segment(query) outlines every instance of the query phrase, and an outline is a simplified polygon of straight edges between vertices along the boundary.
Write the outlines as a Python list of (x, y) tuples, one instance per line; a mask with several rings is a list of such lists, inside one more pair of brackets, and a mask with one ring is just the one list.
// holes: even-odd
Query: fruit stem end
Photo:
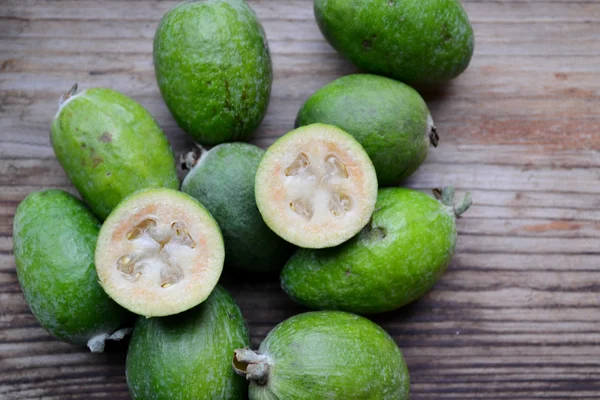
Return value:
[(437, 147), (440, 139), (438, 134), (437, 129), (431, 116), (431, 114), (428, 118), (428, 135), (430, 143), (433, 147)]
[(181, 169), (185, 171), (186, 170), (190, 170), (202, 160), (208, 151), (198, 144), (195, 144), (195, 148), (191, 151), (184, 155), (182, 154), (180, 158)]
[(120, 341), (126, 336), (132, 333), (133, 329), (131, 328), (123, 328), (116, 331), (111, 334), (106, 333), (100, 334), (94, 336), (88, 340), (87, 345), (91, 352), (95, 353), (99, 353), (103, 352), (105, 347), (105, 343), (107, 340)]
[(59, 109), (62, 108), (63, 104), (77, 92), (78, 88), (78, 84), (76, 82), (69, 90), (63, 93), (59, 99)]
[(455, 190), (453, 186), (448, 186), (441, 189), (434, 189), (433, 192), (436, 198), (442, 202), (443, 204), (452, 209), (454, 214), (456, 218), (460, 218), (472, 205), (472, 199), (471, 194), (467, 192), (460, 203), (455, 203)]
[(253, 351), (248, 348), (235, 350), (232, 363), (233, 369), (237, 374), (246, 378), (247, 380), (252, 381), (260, 385), (264, 385), (267, 383), (270, 365), (267, 356)]

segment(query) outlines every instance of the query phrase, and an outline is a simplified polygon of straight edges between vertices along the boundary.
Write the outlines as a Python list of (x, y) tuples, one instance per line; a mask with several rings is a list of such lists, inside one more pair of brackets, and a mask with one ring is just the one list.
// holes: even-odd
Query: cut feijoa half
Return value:
[(296, 129), (277, 140), (266, 152), (257, 170), (255, 182), (255, 191), (257, 206), (264, 220), (272, 230), (287, 241), (304, 248), (324, 248), (339, 245), (358, 233), (368, 222), (373, 212), (377, 197), (377, 178), (373, 164), (361, 144), (349, 134), (333, 125), (313, 124)]
[(192, 197), (178, 191), (162, 188), (140, 190), (126, 198), (109, 216), (101, 228), (95, 254), (97, 272), (101, 284), (110, 297), (130, 311), (148, 317), (172, 315), (189, 309), (204, 301), (214, 289), (222, 271), (224, 260), (224, 245), (220, 229), (208, 211)]

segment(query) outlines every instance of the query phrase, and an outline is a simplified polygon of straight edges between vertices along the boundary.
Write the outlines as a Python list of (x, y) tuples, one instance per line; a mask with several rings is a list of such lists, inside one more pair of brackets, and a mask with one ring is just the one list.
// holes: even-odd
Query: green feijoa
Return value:
[(230, 295), (218, 285), (207, 300), (199, 306), (176, 316), (149, 319), (141, 317), (137, 321), (127, 354), (126, 369), (127, 383), (133, 400), (204, 400), (237, 400), (245, 398), (247, 385), (243, 378), (235, 374), (231, 367), (231, 359), (234, 349), (249, 345), (249, 337), (246, 325), (240, 310)]
[(359, 399), (388, 400), (408, 400), (410, 382), (408, 370), (400, 350), (394, 341), (381, 327), (366, 319), (353, 314), (336, 311), (321, 311), (297, 315), (281, 323), (271, 331), (256, 352), (248, 349), (239, 349), (234, 352), (233, 369), (250, 381), (249, 400), (306, 400), (321, 399), (336, 400)]
[(89, 89), (76, 94), (76, 85), (61, 98), (58, 112), (53, 120), (51, 138), (57, 158), (71, 180), (85, 201), (99, 218), (103, 219), (128, 195), (139, 189), (150, 187), (164, 187), (177, 189), (179, 185), (174, 157), (166, 137), (161, 129), (146, 109), (132, 99), (112, 89), (101, 88)]
[(126, 329), (117, 330), (131, 321), (131, 314), (111, 300), (98, 283), (94, 262), (94, 251), (101, 223), (83, 203), (68, 193), (58, 190), (45, 190), (32, 193), (19, 204), (14, 218), (13, 237), (14, 253), (18, 279), (30, 309), (40, 324), (59, 340), (76, 344), (86, 344), (93, 352), (102, 352), (105, 339), (121, 339)]
[(417, 91), (402, 83), (388, 78), (365, 74), (356, 74), (342, 77), (321, 88), (308, 99), (297, 115), (296, 126), (303, 126), (319, 122), (337, 126), (355, 137), (366, 150), (376, 169), (379, 186), (392, 185), (412, 174), (426, 158), (430, 144), (437, 145), (438, 137), (431, 115), (426, 104)]
[(366, 72), (387, 76), (412, 84), (422, 84), (437, 83), (453, 79), (466, 69), (471, 59), (474, 48), (474, 34), (467, 15), (459, 0), (314, 0), (314, 10), (319, 28), (331, 45), (344, 56)]
[(470, 195), (466, 196), (460, 205), (454, 206), (454, 190), (450, 188), (443, 189), (442, 203), (416, 190), (400, 188), (380, 189), (375, 210), (370, 223), (354, 238), (338, 247), (319, 251), (302, 249), (293, 255), (284, 268), (281, 275), (281, 285), (285, 292), (298, 302), (312, 308), (323, 309), (336, 309), (360, 313), (377, 313), (392, 310), (407, 304), (419, 298), (429, 291), (446, 269), (454, 252), (456, 240), (456, 217), (462, 214), (471, 204)]
[(293, 252), (294, 247), (273, 233), (264, 222), (256, 205), (254, 190), (255, 174), (265, 150), (246, 143), (225, 143), (217, 146), (202, 154), (199, 160), (188, 159), (194, 165), (182, 183), (182, 190), (195, 198), (205, 206), (218, 223), (223, 233), (226, 255), (226, 264), (251, 271), (279, 271)]
[(225, 142), (247, 140), (263, 119), (268, 106), (272, 81), (272, 65), (264, 31), (254, 12), (244, 0), (206, 0), (183, 2), (172, 8), (163, 16), (154, 38), (154, 62), (157, 81), (164, 100), (180, 127), (197, 141), (203, 144), (213, 145)]

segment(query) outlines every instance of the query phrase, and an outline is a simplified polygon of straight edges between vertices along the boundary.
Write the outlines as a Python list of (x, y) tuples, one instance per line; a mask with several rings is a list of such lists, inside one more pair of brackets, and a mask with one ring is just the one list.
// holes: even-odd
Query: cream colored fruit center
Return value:
[(312, 156), (306, 152), (300, 152), (295, 159), (284, 171), (286, 178), (285, 185), (288, 197), (290, 210), (310, 222), (321, 208), (326, 208), (329, 215), (338, 218), (342, 218), (354, 208), (354, 201), (347, 187), (349, 183), (350, 177), (346, 166), (335, 153), (329, 153), (322, 157), (316, 155)]
[(125, 235), (134, 250), (120, 257), (117, 261), (116, 267), (124, 278), (131, 282), (136, 282), (146, 273), (152, 273), (159, 276), (157, 284), (166, 289), (180, 282), (184, 277), (184, 271), (178, 260), (178, 253), (185, 249), (192, 249), (196, 248), (196, 242), (191, 236), (183, 222), (162, 223), (152, 218), (147, 218), (136, 225)]

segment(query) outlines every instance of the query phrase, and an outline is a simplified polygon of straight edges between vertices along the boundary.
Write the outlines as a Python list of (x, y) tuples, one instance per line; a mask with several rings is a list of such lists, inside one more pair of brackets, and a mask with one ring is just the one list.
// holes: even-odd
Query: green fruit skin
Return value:
[(417, 91), (406, 85), (388, 78), (365, 74), (356, 74), (342, 77), (323, 87), (309, 98), (298, 113), (296, 120), (296, 127), (317, 123), (323, 123), (337, 126), (355, 137), (365, 149), (372, 160), (377, 172), (378, 181), (381, 186), (393, 185), (414, 173), (426, 158), (430, 144), (430, 134), (433, 125), (430, 113), (426, 104)]
[(285, 292), (299, 303), (315, 309), (335, 309), (361, 313), (378, 313), (392, 310), (416, 300), (429, 291), (445, 271), (453, 255), (457, 234), (454, 214), (450, 208), (420, 192), (402, 188), (387, 188), (379, 191), (378, 199), (371, 223), (358, 235), (349, 241), (335, 248), (322, 250), (301, 249), (293, 255), (281, 273), (281, 285)]
[(336, 50), (366, 72), (387, 76), (412, 84), (424, 84), (439, 83), (455, 78), (467, 68), (474, 50), (474, 33), (466, 13), (459, 0), (314, 0), (314, 10), (317, 22), (324, 36)]
[(250, 400), (311, 400), (315, 399), (344, 400), (350, 399), (379, 400), (399, 400), (408, 399), (409, 387), (409, 373), (400, 350), (391, 337), (381, 328), (372, 322), (362, 317), (344, 312), (325, 311), (323, 312), (311, 312), (297, 315), (283, 322), (273, 329), (261, 345), (258, 352), (269, 357), (271, 365), (267, 382), (264, 386), (251, 382), (249, 392)]
[(179, 185), (174, 157), (166, 136), (146, 109), (132, 99), (111, 89), (98, 88), (87, 90), (69, 99), (64, 103), (53, 121), (51, 139), (58, 160), (85, 201), (96, 215), (103, 220), (125, 197), (139, 189), (151, 187), (164, 187), (177, 189)]
[(249, 334), (240, 310), (231, 296), (218, 284), (208, 299), (200, 305), (181, 314), (160, 318), (138, 318), (129, 347), (126, 364), (126, 373), (129, 390), (133, 400), (214, 400), (238, 400), (244, 398), (247, 390), (247, 384), (244, 378), (235, 374), (231, 366), (234, 349), (249, 345)]
[(109, 298), (98, 283), (94, 262), (94, 251), (100, 226), (100, 222), (82, 202), (66, 192), (58, 190), (46, 190), (32, 193), (20, 203), (15, 214), (13, 232), (14, 253), (19, 281), (29, 307), (40, 324), (59, 340), (76, 344), (85, 344), (91, 337), (106, 333), (110, 334), (130, 321), (132, 315)]
[(159, 24), (154, 40), (154, 62), (157, 81), (164, 100), (180, 127), (200, 143), (210, 145), (226, 142), (248, 140), (266, 114), (269, 101), (272, 81), (272, 65), (264, 30), (252, 9), (242, 0), (206, 0), (181, 3), (168, 11)]
[(189, 172), (182, 185), (182, 191), (194, 197), (203, 204), (217, 221), (223, 233), (226, 252), (226, 264), (234, 267), (257, 272), (279, 271), (291, 255), (295, 247), (279, 237), (268, 228), (257, 208), (254, 194), (255, 174), (264, 151), (256, 146), (244, 143), (227, 143), (216, 146), (204, 155), (196, 166)]

